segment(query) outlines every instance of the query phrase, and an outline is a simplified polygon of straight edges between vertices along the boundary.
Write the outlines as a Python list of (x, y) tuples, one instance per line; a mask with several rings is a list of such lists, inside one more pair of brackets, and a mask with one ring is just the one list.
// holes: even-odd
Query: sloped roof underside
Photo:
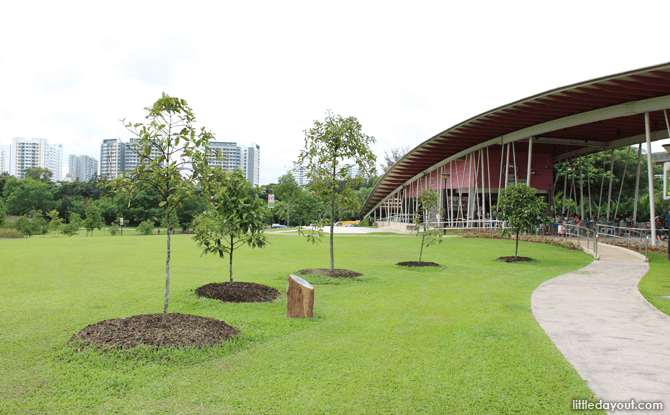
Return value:
[(367, 215), (405, 184), (451, 160), (457, 159), (478, 148), (527, 139), (532, 136), (539, 143), (554, 144), (554, 159), (558, 161), (566, 156), (584, 154), (645, 141), (645, 125), (643, 113), (650, 112), (652, 136), (654, 140), (668, 138), (663, 110), (670, 107), (670, 63), (666, 63), (580, 83), (552, 90), (488, 111), (447, 129), (424, 142), (409, 152), (386, 172), (376, 185), (361, 209), (362, 215)]

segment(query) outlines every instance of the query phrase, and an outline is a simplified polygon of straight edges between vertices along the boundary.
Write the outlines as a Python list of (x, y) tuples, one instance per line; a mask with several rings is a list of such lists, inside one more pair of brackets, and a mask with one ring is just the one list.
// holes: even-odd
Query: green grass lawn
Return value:
[[(275, 414), (383, 414), (437, 413), (452, 414), (571, 414), (571, 400), (592, 398), (592, 393), (533, 318), (530, 309), (530, 294), (542, 281), (589, 264), (592, 258), (583, 253), (552, 246), (520, 242), (519, 254), (536, 258), (537, 262), (508, 264), (494, 261), (497, 257), (513, 254), (514, 241), (451, 238), (424, 251), (424, 260), (441, 263), (443, 268), (417, 271), (393, 265), (398, 262), (418, 259), (420, 238), (338, 237), (335, 245), (336, 266), (365, 274), (356, 281), (310, 276), (315, 285), (315, 319), (287, 320), (285, 296), (271, 304), (224, 304), (214, 300), (196, 298), (193, 291), (202, 284), (227, 281), (227, 259), (199, 256), (200, 251), (187, 234), (173, 237), (170, 311), (222, 319), (243, 331), (237, 340), (201, 350), (181, 349), (117, 351), (78, 350), (68, 345), (69, 337), (87, 325), (109, 319), (162, 311), (165, 271), (165, 240), (163, 236), (104, 237), (98, 231), (94, 237), (51, 237), (0, 241), (0, 413), (46, 413)], [(284, 292), (288, 275), (302, 268), (328, 267), (328, 244), (313, 245), (298, 237), (268, 235), (272, 245), (264, 250), (241, 249), (235, 256), (235, 279), (269, 285)]]
[(670, 300), (661, 296), (670, 296), (670, 262), (666, 253), (659, 253), (649, 252), (650, 271), (643, 277), (638, 286), (640, 293), (653, 305), (665, 314), (670, 315)]

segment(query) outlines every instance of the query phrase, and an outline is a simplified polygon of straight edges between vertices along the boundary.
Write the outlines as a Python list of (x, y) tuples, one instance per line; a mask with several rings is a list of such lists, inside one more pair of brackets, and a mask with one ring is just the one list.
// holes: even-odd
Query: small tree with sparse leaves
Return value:
[(518, 247), (519, 235), (521, 231), (531, 229), (537, 226), (544, 221), (545, 212), (547, 207), (545, 202), (541, 198), (536, 195), (536, 190), (528, 187), (525, 183), (520, 183), (513, 185), (509, 185), (498, 199), (497, 206), (498, 213), (497, 218), (508, 223), (509, 228), (516, 235), (515, 260), (518, 255)]
[(290, 226), (290, 214), (291, 200), (299, 194), (301, 190), (291, 173), (288, 173), (279, 178), (278, 184), (274, 187), (274, 191), (278, 198), (286, 201), (286, 226)]
[[(309, 240), (313, 243), (321, 239), (321, 228), (326, 224), (330, 224), (330, 272), (334, 271), (334, 225), (336, 221), (336, 208), (358, 210), (360, 204), (352, 187), (363, 183), (363, 178), (376, 174), (375, 164), (376, 157), (369, 147), (375, 142), (375, 138), (362, 133), (362, 127), (359, 121), (354, 117), (343, 118), (328, 111), (324, 121), (315, 120), (311, 129), (305, 131), (305, 147), (300, 153), (297, 164), (307, 166), (307, 174), (317, 195), (327, 203), (330, 209), (330, 219), (326, 221), (320, 221), (317, 225), (317, 232), (311, 232), (307, 234)], [(358, 174), (354, 176), (349, 173), (354, 166), (358, 166)]]
[(96, 206), (91, 201), (86, 209), (86, 218), (83, 223), (84, 227), (87, 232), (87, 236), (90, 231), (91, 238), (95, 228), (101, 230), (104, 224), (102, 217), (101, 210)]
[(113, 222), (110, 227), (109, 230), (110, 236), (115, 236), (119, 234), (120, 232), (120, 227), (118, 223), (117, 222)]
[[(195, 115), (185, 100), (163, 94), (151, 107), (144, 108), (149, 112), (147, 116), (148, 123), (124, 123), (126, 128), (137, 137), (125, 150), (135, 152), (139, 159), (138, 165), (134, 170), (126, 172), (119, 178), (110, 183), (117, 192), (129, 198), (129, 206), (132, 201), (132, 196), (144, 190), (149, 190), (160, 198), (159, 207), (163, 209), (167, 227), (171, 229), (173, 212), (187, 199), (194, 196), (201, 180), (205, 180), (210, 170), (208, 165), (209, 143), (213, 135), (203, 127), (199, 131), (194, 125)], [(169, 299), (170, 276), (171, 240), (169, 231), (167, 237), (166, 280), (163, 313), (161, 324), (161, 329), (166, 327)]]
[(59, 217), (59, 213), (58, 210), (54, 209), (48, 213), (48, 215), (50, 219), (49, 223), (49, 227), (57, 236), (60, 232), (60, 228), (63, 224), (63, 220)]
[(415, 215), (414, 222), (416, 231), (418, 232), (417, 236), (421, 236), (422, 239), (419, 260), (420, 264), (422, 261), (422, 255), (424, 247), (428, 247), (432, 245), (442, 243), (442, 233), (440, 229), (430, 229), (430, 214), (436, 210), (439, 205), (438, 196), (437, 192), (426, 189), (420, 194), (418, 202), (420, 212), (424, 213), (420, 215)]
[(69, 215), (69, 223), (64, 225), (60, 225), (60, 232), (65, 235), (70, 236), (74, 236), (79, 230), (82, 221), (80, 215), (74, 212)]
[(209, 195), (210, 204), (206, 212), (197, 217), (193, 239), (197, 242), (199, 247), (204, 247), (202, 254), (212, 253), (224, 258), (227, 253), (229, 257), (229, 280), (233, 283), (233, 258), (235, 249), (245, 244), (255, 248), (262, 248), (268, 244), (267, 239), (264, 233), (264, 220), (268, 213), (265, 204), (239, 170), (224, 172), (219, 170), (211, 176), (205, 189), (205, 194)]

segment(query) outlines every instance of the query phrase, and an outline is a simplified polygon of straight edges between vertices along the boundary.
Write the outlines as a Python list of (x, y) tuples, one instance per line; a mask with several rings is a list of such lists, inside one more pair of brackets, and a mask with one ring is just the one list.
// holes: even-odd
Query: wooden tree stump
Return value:
[(288, 279), (287, 288), (287, 317), (296, 318), (313, 317), (314, 289), (312, 285), (302, 278), (291, 274)]

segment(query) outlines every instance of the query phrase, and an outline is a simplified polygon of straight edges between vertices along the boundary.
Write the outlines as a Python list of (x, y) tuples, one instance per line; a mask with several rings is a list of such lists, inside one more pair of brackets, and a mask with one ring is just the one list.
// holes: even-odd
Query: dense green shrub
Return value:
[(139, 224), (139, 225), (136, 229), (140, 234), (145, 235), (152, 235), (153, 233), (154, 226), (153, 221), (149, 220), (147, 220), (143, 222)]
[(110, 236), (115, 236), (119, 234), (120, 232), (120, 227), (118, 223), (114, 222), (110, 227), (109, 230)]

